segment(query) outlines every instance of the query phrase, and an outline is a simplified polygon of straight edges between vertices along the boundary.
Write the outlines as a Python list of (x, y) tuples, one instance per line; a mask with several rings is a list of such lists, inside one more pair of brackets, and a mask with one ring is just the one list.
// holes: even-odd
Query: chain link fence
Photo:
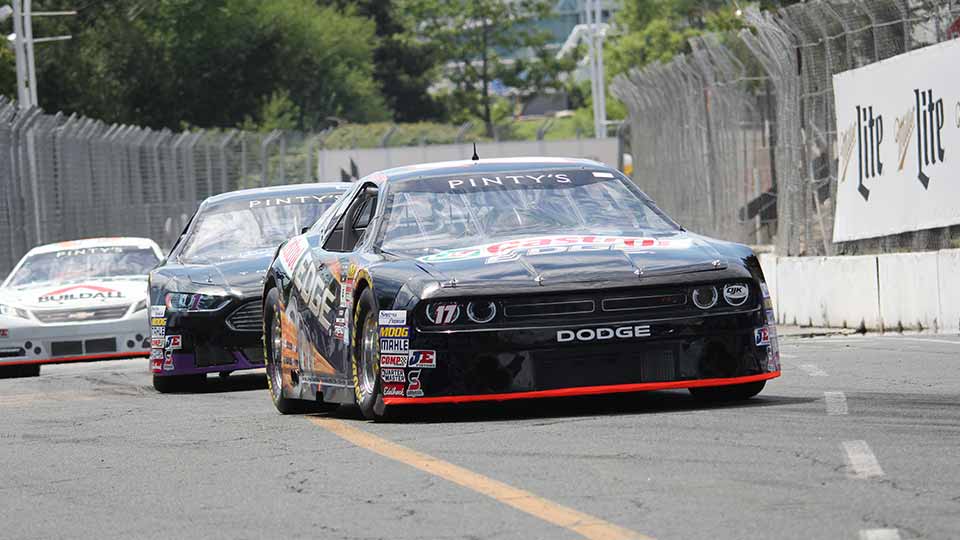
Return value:
[(233, 130), (180, 132), (158, 131), (134, 126), (112, 125), (82, 117), (45, 114), (38, 109), (21, 110), (10, 101), (0, 101), (0, 192), (0, 277), (4, 276), (24, 253), (36, 245), (65, 240), (122, 234), (152, 238), (168, 249), (204, 197), (237, 189), (316, 181), (316, 154), (324, 136), (290, 132), (257, 133)]
[(960, 226), (835, 244), (832, 235), (837, 176), (836, 126), (831, 76), (950, 38), (950, 27), (958, 27), (960, 4), (957, 0), (817, 0), (765, 13), (750, 8), (743, 14), (748, 27), (737, 34), (715, 35), (692, 39), (690, 55), (682, 55), (665, 64), (656, 63), (616, 77), (611, 89), (629, 107), (628, 147), (634, 163), (634, 179), (670, 213), (692, 229), (723, 238), (748, 243), (776, 242), (777, 252), (787, 255), (833, 255), (960, 247)]

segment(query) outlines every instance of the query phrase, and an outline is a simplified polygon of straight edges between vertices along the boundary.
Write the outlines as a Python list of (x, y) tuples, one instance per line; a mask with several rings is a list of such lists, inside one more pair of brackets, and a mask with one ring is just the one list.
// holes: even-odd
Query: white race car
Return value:
[(163, 257), (161, 250), (153, 240), (139, 238), (101, 238), (58, 243), (34, 248), (24, 256), (0, 287), (0, 376), (34, 376), (39, 374), (41, 364), (112, 358), (147, 357), (150, 353), (150, 322), (148, 316), (147, 274)]

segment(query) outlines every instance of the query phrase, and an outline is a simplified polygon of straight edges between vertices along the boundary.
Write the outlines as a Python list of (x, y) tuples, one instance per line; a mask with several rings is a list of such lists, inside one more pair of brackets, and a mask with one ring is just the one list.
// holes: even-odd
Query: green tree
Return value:
[[(37, 21), (35, 34), (72, 33), (73, 41), (37, 46), (40, 103), (45, 109), (71, 111), (113, 122), (173, 128), (186, 124), (204, 127), (239, 125), (249, 118), (256, 122), (282, 104), (285, 115), (295, 113), (295, 127), (302, 129), (320, 128), (330, 116), (356, 121), (381, 120), (389, 114), (373, 74), (373, 54), (377, 42), (372, 21), (329, 6), (319, 6), (312, 0), (203, 0), (104, 0), (83, 6), (78, 17), (62, 21)], [(44, 9), (70, 8), (67, 0), (45, 0)], [(281, 97), (291, 103), (268, 104)]]
[[(553, 3), (547, 0), (398, 0), (398, 8), (408, 19), (408, 25), (416, 30), (409, 38), (419, 43), (432, 43), (440, 47), (445, 77), (449, 82), (449, 109), (454, 117), (461, 111), (482, 120), (486, 126), (488, 137), (493, 135), (495, 98), (490, 89), (494, 80), (508, 81), (528, 93), (542, 84), (553, 85), (564, 65), (560, 63), (544, 63), (541, 55), (550, 36), (548, 32), (536, 30), (532, 22), (550, 16)], [(517, 61), (504, 59), (509, 54)]]

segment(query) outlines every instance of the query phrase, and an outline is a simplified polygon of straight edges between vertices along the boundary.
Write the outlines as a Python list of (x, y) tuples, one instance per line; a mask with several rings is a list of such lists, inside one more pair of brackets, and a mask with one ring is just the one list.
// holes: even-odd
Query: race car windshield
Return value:
[(680, 228), (657, 210), (639, 191), (627, 186), (624, 180), (607, 171), (569, 171), (523, 172), (467, 176), (449, 176), (402, 181), (390, 187), (380, 248), (393, 253), (419, 257), (447, 250), (518, 238), (545, 235), (600, 235), (637, 236), (666, 231), (675, 232)]
[(185, 243), (180, 259), (187, 263), (207, 263), (246, 257), (252, 252), (272, 250), (292, 236), (298, 235), (304, 227), (310, 227), (325, 210), (335, 202), (339, 194), (333, 196), (299, 196), (249, 201), (213, 209), (198, 216), (198, 221)]
[(145, 248), (113, 246), (77, 249), (65, 249), (60, 251), (36, 254), (28, 257), (12, 277), (8, 287), (21, 287), (44, 282), (60, 282), (98, 278), (145, 275), (158, 264), (159, 259), (154, 250)]

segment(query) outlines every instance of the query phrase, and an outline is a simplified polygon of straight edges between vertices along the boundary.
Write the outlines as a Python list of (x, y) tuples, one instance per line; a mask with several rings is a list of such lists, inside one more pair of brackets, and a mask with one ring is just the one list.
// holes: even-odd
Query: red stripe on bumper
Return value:
[(8, 363), (0, 362), (0, 366), (26, 365), (39, 364), (49, 364), (71, 362), (113, 359), (140, 358), (149, 357), (151, 353), (147, 352), (115, 353), (91, 355), (89, 356), (63, 357), (59, 357), (37, 360), (20, 361)]
[(623, 393), (645, 391), (733, 385), (772, 379), (780, 376), (781, 372), (777, 371), (757, 375), (729, 378), (721, 378), (678, 381), (582, 387), (511, 393), (430, 397), (415, 398), (399, 397), (383, 397), (385, 405), (435, 404), (442, 403), (462, 403), (488, 401), (502, 401), (522, 399), (548, 398)]

